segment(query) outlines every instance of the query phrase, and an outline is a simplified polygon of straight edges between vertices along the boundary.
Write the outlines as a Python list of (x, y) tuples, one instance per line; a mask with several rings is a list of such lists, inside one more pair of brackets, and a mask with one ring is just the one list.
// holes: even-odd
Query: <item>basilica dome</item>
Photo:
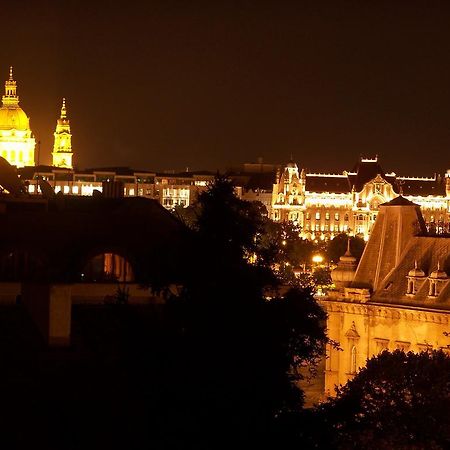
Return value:
[(29, 119), (25, 113), (20, 107), (16, 107), (12, 108), (4, 106), (0, 108), (0, 130), (8, 130), (13, 129), (18, 130), (25, 131), (29, 130)]
[(0, 109), (0, 156), (7, 160), (10, 164), (17, 167), (32, 166), (35, 164), (34, 160), (35, 140), (30, 129), (29, 123), (29, 119), (19, 105), (19, 98), (17, 94), (17, 84), (13, 77), (12, 66), (10, 69), (9, 79), (5, 81), (5, 93), (2, 97), (2, 105)]

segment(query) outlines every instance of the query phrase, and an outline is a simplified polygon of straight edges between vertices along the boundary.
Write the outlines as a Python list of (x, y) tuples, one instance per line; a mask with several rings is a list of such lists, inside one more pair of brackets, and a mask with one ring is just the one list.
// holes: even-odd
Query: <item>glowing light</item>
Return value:
[(312, 262), (317, 263), (315, 264), (319, 264), (323, 262), (324, 260), (323, 256), (319, 254), (317, 254), (312, 257)]
[(10, 78), (5, 84), (5, 94), (2, 98), (2, 106), (0, 110), (0, 153), (9, 163), (18, 167), (29, 166), (34, 166), (34, 158), (35, 140), (32, 136), (31, 130), (29, 126), (29, 119), (23, 110), (19, 107), (19, 98), (16, 93), (16, 82), (10, 74)]
[(67, 112), (65, 104), (65, 98), (63, 101), (60, 117), (57, 121), (56, 129), (54, 135), (54, 143), (52, 155), (53, 159), (53, 166), (73, 169), (73, 153), (71, 143), (71, 132), (69, 119), (67, 119)]

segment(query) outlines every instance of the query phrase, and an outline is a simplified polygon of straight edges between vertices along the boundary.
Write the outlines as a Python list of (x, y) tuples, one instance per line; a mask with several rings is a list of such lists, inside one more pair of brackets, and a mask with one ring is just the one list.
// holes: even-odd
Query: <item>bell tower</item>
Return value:
[(53, 166), (58, 167), (73, 169), (73, 154), (71, 142), (71, 138), (70, 123), (67, 117), (67, 111), (65, 102), (65, 98), (63, 98), (60, 117), (57, 121), (56, 129), (54, 135), (54, 143), (52, 155), (53, 159)]

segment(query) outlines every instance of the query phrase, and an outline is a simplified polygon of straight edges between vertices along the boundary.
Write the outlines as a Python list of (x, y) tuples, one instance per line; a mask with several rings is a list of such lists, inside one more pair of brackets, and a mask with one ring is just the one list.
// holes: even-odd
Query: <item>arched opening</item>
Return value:
[(81, 280), (87, 282), (134, 282), (135, 280), (134, 272), (131, 264), (125, 257), (116, 253), (112, 253), (102, 253), (90, 258), (84, 267), (81, 276)]
[(437, 289), (436, 282), (433, 280), (430, 281), (429, 291), (429, 295), (430, 297), (434, 297), (437, 296)]
[(414, 284), (413, 280), (409, 279), (408, 282), (407, 294), (412, 294), (416, 293), (414, 291)]
[(355, 345), (353, 345), (351, 349), (351, 355), (350, 368), (350, 372), (351, 374), (355, 374), (357, 370), (357, 350)]

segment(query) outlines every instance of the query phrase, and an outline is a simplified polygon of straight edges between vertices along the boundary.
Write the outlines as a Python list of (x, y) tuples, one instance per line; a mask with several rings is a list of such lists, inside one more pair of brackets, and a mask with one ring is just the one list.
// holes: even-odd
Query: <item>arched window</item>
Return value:
[(411, 279), (409, 279), (408, 282), (407, 294), (413, 294), (414, 292), (414, 281)]
[(351, 353), (350, 358), (351, 356), (350, 367), (350, 372), (351, 374), (355, 374), (357, 370), (357, 350), (355, 345), (353, 345), (351, 349)]
[(127, 259), (120, 255), (113, 253), (102, 253), (90, 259), (84, 268), (82, 275), (82, 280), (88, 282), (134, 282), (134, 274), (131, 265)]
[(432, 297), (437, 296), (437, 289), (436, 282), (433, 280), (431, 280), (430, 283), (429, 292), (429, 296)]

